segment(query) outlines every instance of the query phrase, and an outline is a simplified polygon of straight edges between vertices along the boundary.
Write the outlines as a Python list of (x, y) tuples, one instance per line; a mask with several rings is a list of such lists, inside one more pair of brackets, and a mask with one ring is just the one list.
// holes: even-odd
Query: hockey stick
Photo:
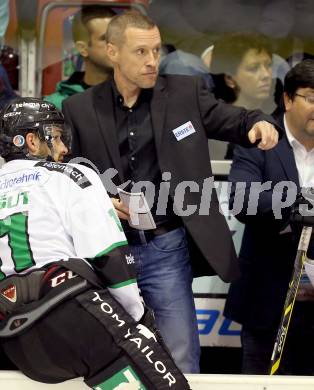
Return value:
[(274, 346), (272, 354), (269, 374), (274, 375), (279, 367), (287, 334), (297, 293), (300, 281), (304, 267), (304, 263), (306, 256), (310, 240), (312, 231), (312, 226), (303, 226), (302, 232), (300, 238), (297, 252), (294, 265), (294, 269), (292, 277), (289, 286), (286, 297), (283, 311)]

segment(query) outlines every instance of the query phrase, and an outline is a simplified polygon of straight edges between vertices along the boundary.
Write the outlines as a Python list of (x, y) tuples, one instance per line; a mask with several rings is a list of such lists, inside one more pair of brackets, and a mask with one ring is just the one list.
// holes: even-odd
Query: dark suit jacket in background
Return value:
[[(167, 75), (159, 78), (153, 90), (151, 105), (151, 116), (156, 148), (161, 172), (172, 172), (170, 196), (173, 197), (176, 186), (183, 181), (195, 181), (200, 185), (200, 192), (186, 192), (185, 199), (188, 205), (200, 205), (202, 187), (204, 179), (212, 176), (208, 148), (207, 137), (251, 146), (247, 137), (247, 133), (254, 123), (260, 120), (272, 120), (261, 112), (244, 110), (218, 102), (209, 93), (202, 80), (196, 77)], [(73, 96), (63, 102), (63, 111), (67, 122), (71, 125), (73, 133), (73, 156), (82, 156), (92, 161), (101, 173), (110, 168), (115, 167), (119, 173), (115, 185), (119, 184), (129, 178), (124, 178), (120, 159), (114, 113), (112, 89), (110, 82), (105, 82), (82, 93)], [(238, 276), (238, 270), (234, 248), (229, 230), (224, 217), (219, 212), (217, 196), (213, 190), (210, 207), (207, 214), (201, 216), (197, 213), (183, 218), (183, 222), (187, 231), (192, 264), (196, 275), (201, 275), (218, 273), (224, 280), (229, 281)], [(172, 131), (188, 121), (192, 122), (196, 132), (178, 142)]]
[[(260, 195), (258, 207), (258, 214), (254, 216), (246, 216), (246, 210), (248, 199), (248, 192), (246, 192), (243, 211), (238, 215), (238, 219), (246, 224), (239, 256), (239, 262), (242, 275), (240, 279), (231, 284), (225, 308), (225, 316), (242, 324), (251, 329), (259, 329), (264, 330), (277, 327), (280, 319), (288, 286), (292, 273), (297, 247), (296, 240), (291, 233), (280, 234), (286, 224), (289, 217), (289, 208), (284, 209), (282, 220), (276, 220), (272, 211), (272, 197), (273, 191), (269, 190)], [(273, 186), (282, 181), (291, 181), (296, 184), (299, 191), (299, 179), (293, 151), (285, 134), (275, 148), (266, 152), (256, 149), (245, 149), (238, 146), (235, 149), (234, 159), (229, 177), (229, 182), (244, 182), (248, 183), (272, 181)], [(231, 195), (231, 201), (234, 197), (234, 191)]]

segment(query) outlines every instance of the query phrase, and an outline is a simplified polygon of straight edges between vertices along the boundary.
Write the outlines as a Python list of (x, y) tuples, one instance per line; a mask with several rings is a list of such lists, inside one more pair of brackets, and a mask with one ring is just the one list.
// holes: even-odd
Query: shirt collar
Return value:
[(284, 125), (286, 133), (287, 138), (290, 145), (293, 149), (302, 147), (303, 149), (304, 147), (294, 136), (289, 129), (286, 118), (285, 114), (283, 119), (284, 121)]
[[(148, 89), (142, 89), (136, 103), (131, 107), (134, 108), (138, 107), (141, 103), (145, 101), (150, 102), (152, 95), (153, 89), (152, 88)], [(112, 78), (111, 83), (111, 84), (114, 96), (114, 100), (115, 100), (117, 106), (128, 109), (124, 104), (124, 99), (123, 97), (118, 90), (115, 82)]]
[(284, 116), (284, 125), (288, 141), (293, 150), (297, 150), (296, 149), (305, 151), (308, 155), (308, 153), (314, 154), (314, 148), (309, 151), (306, 150), (305, 146), (296, 139), (289, 129), (288, 126), (285, 115)]

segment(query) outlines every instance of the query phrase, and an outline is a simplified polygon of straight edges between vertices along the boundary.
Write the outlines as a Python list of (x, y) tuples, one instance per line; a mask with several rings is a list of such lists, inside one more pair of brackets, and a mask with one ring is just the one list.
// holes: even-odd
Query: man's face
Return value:
[(54, 124), (49, 126), (53, 126), (47, 130), (47, 136), (50, 138), (51, 146), (48, 145), (49, 141), (41, 141), (37, 135), (35, 139), (36, 149), (34, 155), (43, 158), (50, 156), (52, 157), (54, 161), (58, 162), (62, 162), (64, 157), (69, 151), (67, 147), (62, 140), (62, 134), (63, 130)]
[(307, 96), (314, 100), (314, 89), (310, 88), (298, 88), (295, 95), (291, 100), (285, 93), (284, 97), (286, 112), (286, 116), (288, 124), (290, 131), (294, 134), (297, 139), (307, 139), (312, 138), (314, 141), (314, 102), (307, 100)]
[(159, 31), (157, 27), (151, 28), (150, 30), (131, 27), (126, 29), (123, 43), (119, 46), (113, 44), (113, 50), (114, 54), (111, 59), (114, 65), (115, 73), (127, 84), (134, 87), (145, 88), (153, 88), (157, 79), (160, 59), (161, 39)]
[(88, 21), (87, 28), (89, 32), (89, 40), (87, 48), (87, 57), (90, 62), (99, 67), (108, 70), (112, 68), (110, 61), (107, 56), (106, 49), (105, 33), (106, 33), (108, 25), (111, 19), (109, 18), (95, 18)]
[(62, 137), (63, 130), (59, 127), (55, 125), (48, 125), (49, 127), (44, 130), (46, 135), (44, 137), (48, 140), (43, 140), (38, 134), (37, 132), (29, 132), (26, 136), (26, 141), (29, 151), (30, 155), (41, 159), (45, 159), (49, 156), (51, 156), (55, 162), (62, 162), (64, 157), (69, 151), (67, 147), (63, 142), (61, 137)]
[[(67, 147), (63, 142), (61, 137), (62, 135), (62, 130), (56, 126), (54, 126), (52, 132), (52, 144), (53, 148), (52, 155), (53, 159), (58, 162), (62, 162), (64, 158), (64, 156), (68, 153), (68, 149)], [(51, 151), (49, 154), (51, 155)]]

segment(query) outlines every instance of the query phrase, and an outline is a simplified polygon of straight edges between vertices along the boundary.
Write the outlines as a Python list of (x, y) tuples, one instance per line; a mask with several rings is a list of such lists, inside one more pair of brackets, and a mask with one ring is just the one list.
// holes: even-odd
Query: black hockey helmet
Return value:
[(28, 150), (25, 141), (27, 133), (32, 132), (36, 133), (42, 142), (46, 142), (49, 148), (53, 150), (52, 140), (54, 135), (52, 133), (54, 125), (61, 131), (63, 143), (70, 149), (71, 137), (71, 133), (69, 129), (65, 124), (64, 117), (62, 113), (52, 103), (46, 102), (40, 99), (29, 97), (15, 99), (5, 106), (1, 113), (0, 136), (0, 155), (5, 158), (10, 155), (19, 158), (28, 157)]

